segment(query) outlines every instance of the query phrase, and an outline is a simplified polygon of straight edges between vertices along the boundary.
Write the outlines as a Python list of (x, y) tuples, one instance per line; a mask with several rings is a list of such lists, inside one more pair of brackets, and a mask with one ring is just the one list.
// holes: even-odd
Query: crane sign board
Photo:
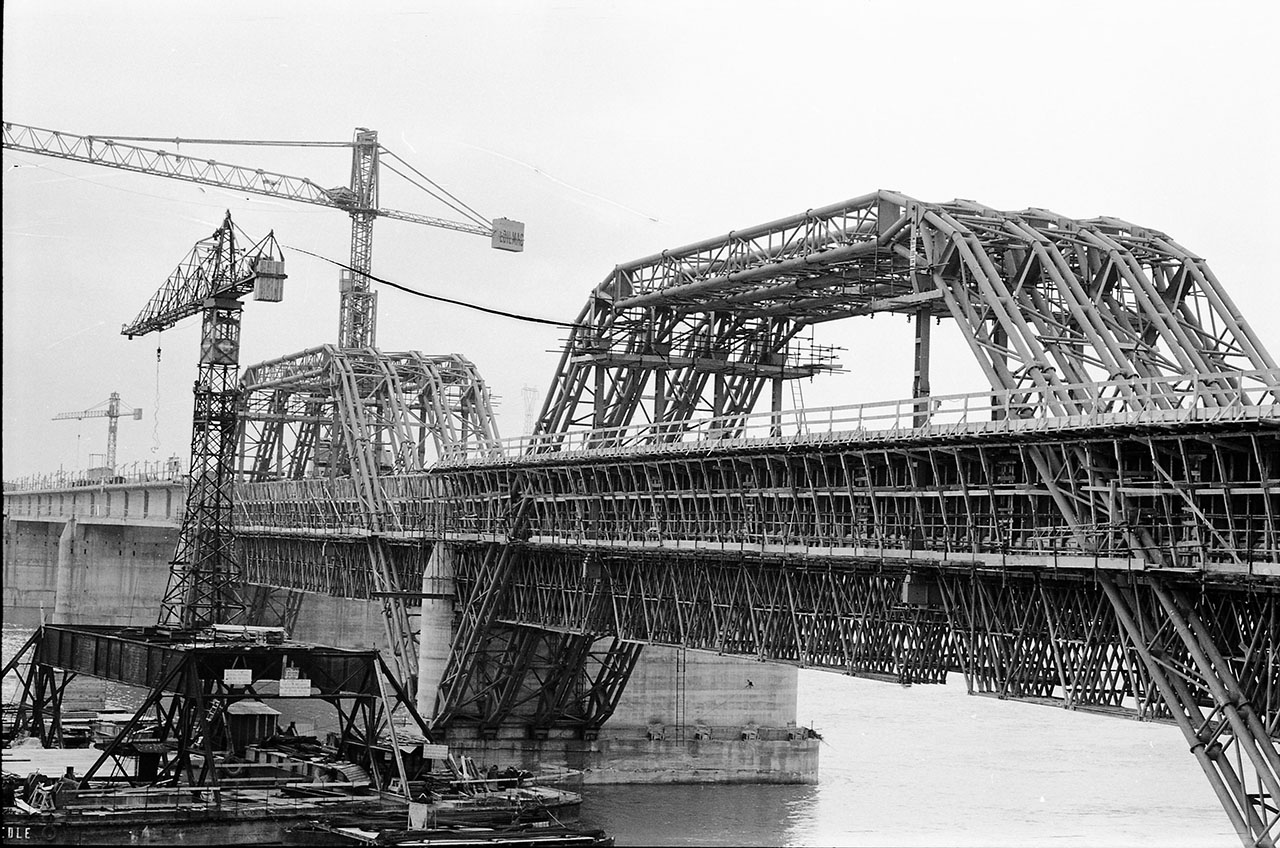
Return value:
[(493, 232), (490, 243), (493, 248), (516, 252), (522, 252), (524, 248), (524, 223), (504, 218), (496, 218), (492, 220)]

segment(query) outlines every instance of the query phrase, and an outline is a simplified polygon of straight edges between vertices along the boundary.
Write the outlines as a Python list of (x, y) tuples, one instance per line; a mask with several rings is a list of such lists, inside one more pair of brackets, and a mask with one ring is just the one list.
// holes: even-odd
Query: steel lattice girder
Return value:
[(628, 641), (679, 646), (807, 666), (833, 668), (851, 674), (903, 682), (943, 682), (950, 658), (943, 611), (902, 601), (902, 573), (830, 565), (798, 568), (773, 561), (655, 556), (589, 555), (585, 565), (576, 554), (528, 549), (511, 577), (501, 617), (509, 622), (535, 623), (554, 629), (612, 635)]
[[(970, 691), (1018, 700), (1049, 701), (1073, 708), (1169, 719), (1169, 709), (1128, 639), (1102, 584), (1104, 573), (1085, 575), (1023, 569), (981, 570), (963, 567), (907, 567), (876, 561), (836, 563), (819, 559), (653, 554), (584, 554), (580, 551), (524, 549), (505, 576), (509, 590), (493, 601), (495, 622), (651, 644), (675, 645), (903, 682), (942, 683), (948, 670), (963, 672)], [(1196, 584), (1192, 608), (1269, 735), (1280, 738), (1280, 584)], [(1135, 572), (1129, 590), (1151, 622), (1169, 619), (1152, 587), (1163, 578)], [(1166, 633), (1158, 651), (1168, 667), (1190, 668), (1189, 650)], [(475, 556), (464, 559), (457, 576), (461, 585), (480, 586), (487, 578)], [(1214, 695), (1207, 684), (1191, 682), (1196, 701), (1209, 703)]]
[(1276, 432), (1263, 423), (1166, 428), (1134, 428), (1012, 438), (970, 437), (840, 441), (836, 436), (814, 445), (748, 444), (714, 453), (641, 448), (579, 459), (570, 454), (542, 454), (520, 462), (435, 469), (419, 490), (432, 508), (418, 510), (416, 531), (436, 539), (506, 539), (516, 503), (529, 503), (520, 537), (536, 545), (589, 547), (603, 552), (700, 550), (812, 555), (832, 558), (872, 556), (927, 563), (942, 559), (979, 564), (1083, 568), (1193, 565), (1221, 574), (1275, 573), (1280, 559), (1280, 480), (1275, 479)]
[[(1275, 363), (1203, 260), (1159, 232), (1112, 218), (1074, 220), (1040, 209), (1003, 213), (970, 201), (925, 203), (897, 193), (883, 191), (617, 266), (592, 293), (571, 334), (539, 422), (539, 432), (554, 433), (575, 427), (622, 426), (646, 415), (653, 421), (679, 421), (696, 409), (731, 415), (749, 410), (765, 380), (804, 376), (798, 349), (788, 344), (809, 324), (888, 311), (954, 319), (993, 389), (1052, 391), (1056, 386), (1129, 376), (1146, 378), (1274, 368)], [(706, 394), (707, 374), (740, 374), (742, 407)], [(1055, 399), (1064, 415), (1087, 411), (1093, 400), (1064, 393)], [(642, 396), (650, 372), (664, 375), (671, 388), (658, 384), (656, 401)], [(1134, 408), (1160, 408), (1161, 397), (1139, 395), (1122, 399)], [(1206, 384), (1205, 392), (1230, 391), (1229, 385)], [(819, 355), (813, 365), (830, 366), (829, 356)]]

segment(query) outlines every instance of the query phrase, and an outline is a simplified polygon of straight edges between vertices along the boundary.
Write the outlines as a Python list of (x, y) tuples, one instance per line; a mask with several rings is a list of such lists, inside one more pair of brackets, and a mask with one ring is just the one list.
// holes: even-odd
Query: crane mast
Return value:
[(349, 270), (342, 269), (340, 283), (340, 314), (338, 344), (343, 349), (373, 347), (376, 336), (376, 293), (370, 288), (368, 275), (371, 269), (373, 224), (377, 214), (378, 170), (378, 143), (376, 130), (358, 129), (355, 136), (350, 182), (355, 202), (350, 212), (352, 224)]
[(121, 333), (131, 338), (167, 328), (197, 311), (203, 315), (198, 373), (193, 388), (194, 398), (189, 487), (179, 537), (158, 624), (193, 629), (215, 624), (239, 623), (247, 609), (240, 592), (241, 575), (234, 548), (232, 501), (241, 394), (238, 363), (241, 329), (242, 296), (253, 290), (258, 300), (279, 301), (285, 277), (282, 258), (272, 233), (248, 249), (238, 247), (235, 229), (229, 211), (222, 224), (211, 236), (199, 242), (139, 314)]

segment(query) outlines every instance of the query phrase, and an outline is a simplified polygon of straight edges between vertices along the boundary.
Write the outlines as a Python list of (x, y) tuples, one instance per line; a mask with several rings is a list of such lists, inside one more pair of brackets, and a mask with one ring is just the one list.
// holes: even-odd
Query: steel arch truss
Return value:
[(311, 477), (346, 477), (366, 472), (384, 475), (424, 470), (436, 459), (478, 454), (496, 445), (497, 432), (488, 389), (472, 362), (459, 355), (425, 355), (419, 352), (387, 353), (370, 348), (351, 350), (323, 346), (247, 368), (241, 382), (245, 395), (244, 428), (241, 443), (241, 476), (247, 483)]
[[(385, 353), (372, 348), (350, 349), (323, 346), (247, 368), (240, 385), (245, 398), (240, 441), (239, 534), (246, 570), (263, 584), (295, 590), (319, 586), (336, 595), (377, 598), (384, 607), (387, 643), (391, 646), (399, 679), (416, 689), (417, 651), (411, 609), (420, 591), (419, 545), (393, 546), (390, 540), (403, 532), (383, 484), (388, 475), (422, 471), (435, 459), (488, 452), (496, 446), (498, 437), (488, 389), (473, 364), (460, 355), (428, 356), (417, 352)], [(308, 520), (316, 505), (331, 507), (333, 521), (356, 532), (324, 534), (329, 527)], [(258, 608), (280, 607), (296, 611), (296, 603), (259, 601)], [(357, 562), (368, 583), (351, 573), (333, 574), (332, 564), (349, 573)], [(318, 536), (323, 555), (318, 561), (312, 559)]]
[[(808, 324), (885, 312), (954, 319), (993, 390), (1022, 390), (1049, 401), (1061, 415), (1080, 414), (1102, 409), (1158, 409), (1167, 404), (1158, 393), (1089, 394), (1063, 386), (1126, 378), (1181, 377), (1225, 404), (1239, 386), (1226, 378), (1196, 383), (1196, 375), (1275, 368), (1275, 364), (1204, 261), (1160, 232), (1108, 217), (1076, 221), (1039, 208), (1003, 213), (968, 200), (928, 204), (894, 192), (881, 192), (620, 265), (592, 293), (569, 339), (537, 427), (548, 435), (579, 427), (617, 427), (644, 421), (679, 421), (699, 410), (726, 417), (751, 411), (766, 381), (805, 376), (831, 365), (830, 350), (796, 348), (794, 342)], [(916, 394), (928, 394), (926, 376)]]

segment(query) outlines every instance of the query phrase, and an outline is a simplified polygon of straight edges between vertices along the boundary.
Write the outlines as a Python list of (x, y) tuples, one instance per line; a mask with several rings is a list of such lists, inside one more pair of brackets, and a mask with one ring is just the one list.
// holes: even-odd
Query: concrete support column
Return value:
[(55, 583), (55, 601), (51, 624), (73, 624), (72, 613), (76, 606), (73, 596), (75, 582), (75, 574), (78, 564), (76, 553), (76, 546), (81, 540), (77, 519), (73, 515), (65, 524), (59, 538)]
[(435, 714), (438, 689), (448, 662), (453, 635), (452, 629), (454, 600), (454, 553), (451, 546), (438, 540), (434, 545), (423, 575), (419, 646), (418, 683), (416, 706), (420, 714), (429, 721)]

